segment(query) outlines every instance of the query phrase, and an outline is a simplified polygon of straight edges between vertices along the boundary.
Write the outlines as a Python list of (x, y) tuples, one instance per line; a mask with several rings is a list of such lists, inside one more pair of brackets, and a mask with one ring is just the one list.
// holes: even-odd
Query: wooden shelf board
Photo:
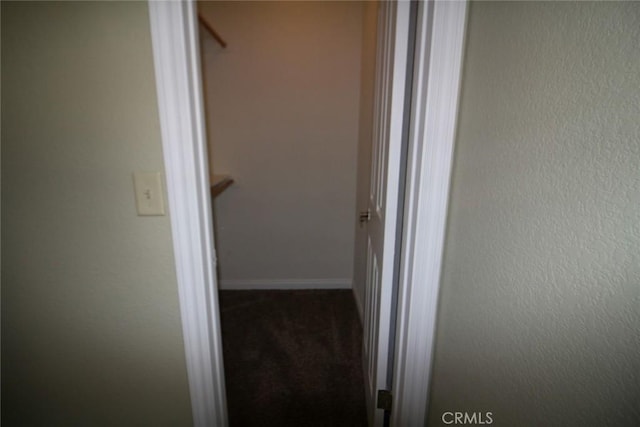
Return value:
[(229, 187), (234, 181), (230, 175), (214, 175), (211, 184), (211, 197), (214, 198), (216, 197)]

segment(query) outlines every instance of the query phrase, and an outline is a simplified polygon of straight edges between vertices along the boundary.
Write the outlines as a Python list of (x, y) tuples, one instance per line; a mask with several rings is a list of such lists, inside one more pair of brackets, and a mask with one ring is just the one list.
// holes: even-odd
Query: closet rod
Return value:
[(198, 13), (198, 17), (199, 21), (211, 34), (218, 43), (224, 48), (226, 48), (227, 44), (221, 37), (213, 28), (203, 17), (200, 13)]

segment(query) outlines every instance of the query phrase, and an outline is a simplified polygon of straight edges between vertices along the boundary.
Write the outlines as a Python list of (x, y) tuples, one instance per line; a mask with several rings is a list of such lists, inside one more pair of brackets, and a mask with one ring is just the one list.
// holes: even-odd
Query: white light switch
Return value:
[(165, 215), (164, 200), (162, 190), (161, 176), (159, 172), (136, 172), (134, 175), (134, 185), (138, 215), (143, 216)]

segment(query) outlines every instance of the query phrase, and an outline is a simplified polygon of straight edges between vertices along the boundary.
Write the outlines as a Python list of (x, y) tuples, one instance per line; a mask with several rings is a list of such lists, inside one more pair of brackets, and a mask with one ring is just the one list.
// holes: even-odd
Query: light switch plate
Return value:
[(137, 172), (133, 174), (134, 176), (134, 187), (136, 199), (137, 211), (139, 216), (158, 216), (165, 215), (164, 198), (162, 188), (161, 174), (158, 172)]

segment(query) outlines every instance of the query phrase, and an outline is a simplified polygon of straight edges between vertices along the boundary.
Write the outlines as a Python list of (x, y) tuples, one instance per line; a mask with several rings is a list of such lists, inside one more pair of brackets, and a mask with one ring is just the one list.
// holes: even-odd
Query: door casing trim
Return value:
[(212, 220), (200, 67), (198, 25), (195, 3), (188, 1), (148, 1), (149, 13), (167, 189), (186, 363), (194, 426), (227, 426), (227, 414), (216, 277), (216, 261), (213, 240)]
[(398, 300), (393, 385), (393, 409), (391, 415), (391, 425), (426, 425), (435, 342), (437, 311), (444, 247), (448, 204), (460, 89), (467, 10), (467, 1), (432, 1), (419, 4), (418, 14), (408, 158)]

